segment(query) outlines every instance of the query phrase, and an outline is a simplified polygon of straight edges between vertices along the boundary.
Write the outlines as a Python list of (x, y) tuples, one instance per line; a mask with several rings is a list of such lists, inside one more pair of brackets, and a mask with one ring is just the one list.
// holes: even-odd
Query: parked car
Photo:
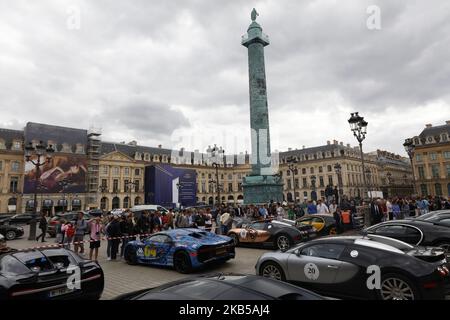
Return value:
[[(319, 238), (303, 244), (286, 252), (274, 252), (262, 254), (256, 265), (256, 273), (262, 276), (293, 283), (322, 294), (340, 298), (364, 299), (399, 300), (435, 299), (444, 299), (445, 295), (449, 290), (449, 271), (444, 252), (441, 248), (413, 246), (395, 239), (371, 235), (366, 236), (344, 236)], [(378, 269), (380, 287), (368, 287), (369, 277)]]
[(13, 215), (14, 214), (0, 214), (0, 224), (2, 224), (9, 220)]
[(394, 220), (383, 222), (365, 229), (366, 233), (389, 237), (397, 239), (413, 245), (430, 246), (437, 246), (443, 248), (445, 251), (447, 258), (450, 259), (450, 215), (440, 214), (428, 215), (430, 214), (414, 219)]
[(334, 215), (328, 214), (309, 214), (311, 215), (306, 215), (296, 220), (297, 227), (301, 225), (309, 225), (314, 227), (316, 231), (318, 236), (333, 235), (337, 234), (337, 230), (336, 221), (333, 216)]
[[(25, 251), (10, 252), (5, 254), (0, 254), (0, 300), (19, 299), (45, 300), (62, 299), (91, 299), (95, 300), (99, 299), (103, 291), (104, 285), (104, 275), (102, 269), (98, 263), (93, 261), (83, 259), (71, 251), (61, 248), (56, 248), (52, 249), (45, 249)], [(80, 290), (75, 286), (68, 286), (69, 279), (75, 273), (67, 270), (70, 266), (72, 269), (74, 265), (79, 269), (81, 277), (80, 282)]]
[[(66, 213), (60, 213), (56, 215), (50, 219), (47, 228), (47, 233), (48, 233), (50, 237), (56, 237), (56, 227), (57, 223), (63, 219), (66, 221), (74, 221), (76, 220), (79, 213), (80, 212), (68, 212)], [(83, 219), (87, 221), (93, 218), (92, 217), (89, 213), (88, 213), (84, 213)], [(88, 230), (86, 230), (86, 233), (88, 233)]]
[[(30, 223), (33, 219), (33, 214), (31, 213), (26, 213), (22, 214), (16, 214), (4, 220), (3, 223), (5, 223), (13, 225), (17, 225), (30, 224)], [(40, 218), (40, 216), (38, 213), (35, 218), (35, 221), (38, 222)]]
[(224, 274), (216, 274), (201, 276), (178, 280), (155, 288), (141, 290), (119, 296), (115, 300), (222, 300), (232, 300), (236, 301), (249, 300), (326, 300), (326, 298), (305, 289), (282, 282), (252, 275), (230, 274)]
[(133, 212), (135, 219), (139, 219), (142, 214), (144, 211), (148, 212), (153, 213), (157, 211), (164, 213), (168, 212), (168, 209), (162, 206), (158, 205), (136, 205), (129, 210), (132, 212)]
[(20, 237), (24, 235), (24, 230), (22, 227), (18, 226), (11, 225), (7, 224), (3, 224), (5, 225), (0, 225), (0, 234), (2, 234), (6, 239), (7, 240), (13, 240)]
[(142, 241), (138, 240), (129, 242), (125, 248), (124, 257), (129, 264), (142, 264), (174, 267), (177, 272), (184, 273), (189, 273), (194, 269), (199, 268), (213, 262), (224, 262), (235, 257), (235, 250), (233, 241), (228, 237), (219, 235), (198, 229), (190, 228), (184, 228), (159, 232)]
[(233, 228), (228, 232), (228, 236), (232, 238), (236, 246), (245, 246), (268, 247), (275, 248), (281, 250), (287, 250), (297, 243), (307, 240), (308, 236), (306, 231), (301, 231), (289, 224), (275, 220), (267, 220), (263, 221), (256, 221), (239, 228)]

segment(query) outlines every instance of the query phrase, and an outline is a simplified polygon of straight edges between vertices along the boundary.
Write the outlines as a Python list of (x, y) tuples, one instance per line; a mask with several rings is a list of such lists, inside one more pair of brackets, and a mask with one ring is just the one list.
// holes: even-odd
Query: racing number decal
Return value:
[(144, 256), (147, 257), (156, 257), (156, 249), (155, 247), (147, 246), (144, 249)]
[(319, 276), (320, 273), (318, 267), (313, 263), (307, 263), (304, 268), (304, 272), (307, 279), (312, 280), (317, 280)]
[(247, 236), (247, 231), (246, 229), (242, 229), (240, 232), (240, 237), (241, 239), (245, 239)]

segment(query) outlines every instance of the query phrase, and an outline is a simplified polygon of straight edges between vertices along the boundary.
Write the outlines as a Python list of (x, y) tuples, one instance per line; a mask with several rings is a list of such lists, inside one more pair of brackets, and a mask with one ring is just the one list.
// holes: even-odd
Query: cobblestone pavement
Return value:
[[(169, 268), (163, 268), (139, 265), (135, 266), (128, 265), (124, 260), (108, 261), (106, 255), (106, 242), (102, 242), (99, 251), (99, 262), (105, 274), (105, 288), (101, 299), (112, 299), (121, 294), (161, 285), (168, 282), (188, 276), (179, 273)], [(248, 248), (236, 248), (236, 258), (231, 260), (224, 264), (216, 266), (215, 265), (203, 270), (198, 271), (194, 274), (201, 274), (213, 272), (229, 272), (254, 274), (254, 267), (258, 258), (267, 250)], [(47, 238), (45, 243), (27, 240), (28, 231), (28, 227), (24, 225), (25, 234), (22, 238), (7, 242), (8, 245), (17, 249), (21, 249), (54, 244), (56, 238)], [(85, 257), (88, 257), (89, 250), (88, 244), (84, 244), (87, 248)]]

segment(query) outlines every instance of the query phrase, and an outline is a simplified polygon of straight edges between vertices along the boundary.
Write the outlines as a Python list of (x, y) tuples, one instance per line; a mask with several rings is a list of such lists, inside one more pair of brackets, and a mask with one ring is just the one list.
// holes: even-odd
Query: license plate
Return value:
[(49, 297), (51, 298), (63, 295), (70, 293), (74, 291), (74, 289), (64, 288), (60, 288), (62, 289), (53, 290), (49, 292)]
[(226, 248), (219, 248), (221, 249), (217, 249), (216, 252), (217, 255), (221, 255), (226, 254), (227, 251)]

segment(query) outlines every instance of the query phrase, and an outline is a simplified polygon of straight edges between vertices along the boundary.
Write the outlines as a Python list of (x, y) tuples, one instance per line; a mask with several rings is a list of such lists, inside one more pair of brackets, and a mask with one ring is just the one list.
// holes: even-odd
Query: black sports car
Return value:
[(406, 300), (427, 299), (444, 299), (449, 283), (449, 272), (443, 249), (433, 247), (418, 247), (390, 238), (371, 235), (366, 236), (347, 236), (319, 238), (301, 245), (286, 252), (273, 252), (262, 255), (256, 264), (256, 273), (263, 276), (294, 283), (323, 294), (336, 297), (358, 299)]
[(308, 235), (308, 231), (302, 231), (290, 224), (281, 221), (273, 220), (267, 220), (263, 221), (256, 221), (249, 224), (245, 224), (238, 228), (234, 228), (229, 231), (227, 235), (232, 238), (236, 246), (240, 245), (264, 247), (273, 247), (285, 251), (295, 244), (309, 239)]
[(442, 248), (446, 251), (447, 259), (450, 257), (450, 213), (448, 217), (446, 214), (436, 214), (432, 215), (425, 215), (414, 219), (394, 220), (383, 222), (365, 229), (365, 232), (372, 234), (394, 238), (408, 243), (413, 245), (432, 246), (437, 246)]
[(336, 221), (333, 216), (334, 215), (328, 214), (310, 214), (302, 217), (296, 220), (297, 227), (303, 225), (309, 225), (313, 226), (316, 230), (318, 236), (333, 235), (337, 234), (337, 230)]
[(0, 225), (0, 234), (2, 234), (6, 239), (7, 240), (13, 240), (24, 235), (24, 230), (22, 227), (6, 224), (3, 225)]
[[(11, 251), (7, 253), (0, 254), (0, 300), (11, 299), (30, 299), (37, 300), (60, 299), (99, 299), (103, 291), (104, 285), (104, 277), (103, 272), (99, 264), (93, 261), (83, 259), (74, 253), (68, 250), (60, 248), (47, 249), (24, 251)], [(76, 275), (81, 275), (78, 279)]]
[(175, 281), (155, 288), (142, 290), (122, 295), (116, 298), (116, 300), (326, 300), (326, 298), (307, 290), (282, 282), (252, 275), (228, 274), (216, 274), (212, 275), (200, 276)]

